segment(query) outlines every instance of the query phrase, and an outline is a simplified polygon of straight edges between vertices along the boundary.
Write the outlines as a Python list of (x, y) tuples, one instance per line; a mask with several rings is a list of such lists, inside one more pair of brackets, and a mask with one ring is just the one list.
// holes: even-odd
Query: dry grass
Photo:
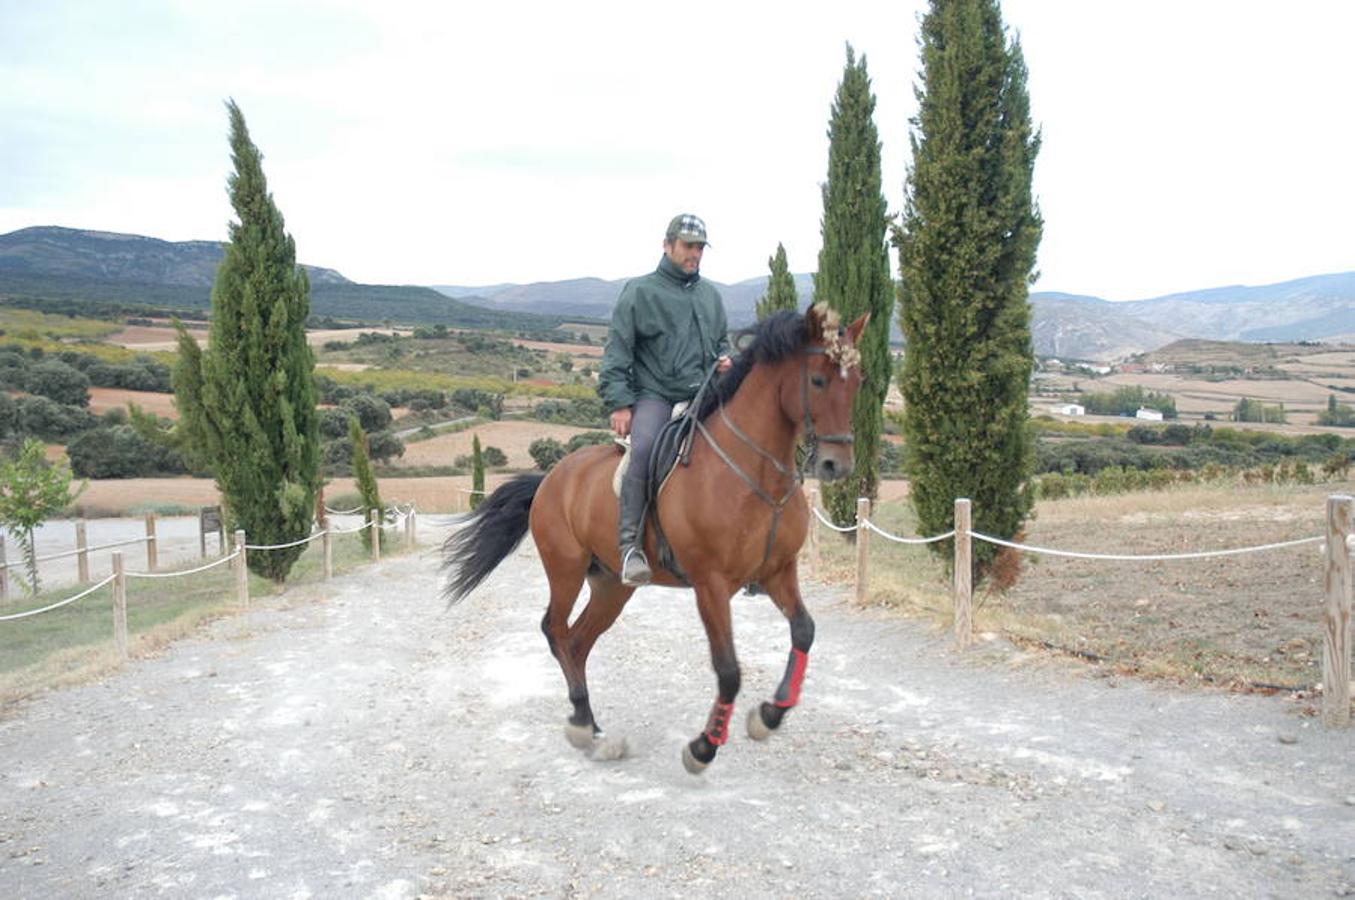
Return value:
[(531, 469), (535, 463), (527, 450), (535, 439), (549, 437), (565, 443), (573, 436), (591, 430), (572, 426), (524, 421), (495, 421), (462, 431), (408, 444), (404, 456), (395, 462), (396, 466), (419, 466), (452, 465), (456, 457), (471, 454), (473, 436), (479, 435), (482, 448), (492, 446), (504, 450), (510, 468)]
[[(1092, 561), (1025, 553), (1019, 582), (1004, 594), (982, 589), (976, 594), (975, 629), (1097, 661), (1124, 673), (1254, 689), (1278, 686), (1310, 691), (1319, 680), (1324, 595), (1322, 586), (1323, 562), (1316, 544), (1227, 557), (1182, 561)], [(1032, 546), (1100, 553), (1147, 555), (1249, 547), (1324, 535), (1326, 496), (1355, 490), (1350, 481), (1305, 487), (1201, 487), (1172, 491), (1041, 502), (1024, 538)], [(946, 560), (919, 548), (899, 546), (871, 536), (868, 602), (930, 619), (939, 629), (951, 626), (952, 602)], [(824, 578), (850, 584), (855, 578), (855, 548), (822, 530)], [(898, 535), (917, 534), (907, 506), (884, 502), (872, 519)]]

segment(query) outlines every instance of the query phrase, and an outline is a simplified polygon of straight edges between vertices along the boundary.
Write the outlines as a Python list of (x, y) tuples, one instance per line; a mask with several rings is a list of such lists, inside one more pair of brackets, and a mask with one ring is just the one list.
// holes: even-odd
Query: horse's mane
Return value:
[(749, 339), (727, 372), (717, 378), (703, 397), (695, 415), (702, 420), (732, 398), (755, 364), (773, 364), (794, 356), (807, 344), (808, 336), (804, 315), (793, 311), (779, 311), (754, 325), (735, 333), (735, 346), (745, 339)]

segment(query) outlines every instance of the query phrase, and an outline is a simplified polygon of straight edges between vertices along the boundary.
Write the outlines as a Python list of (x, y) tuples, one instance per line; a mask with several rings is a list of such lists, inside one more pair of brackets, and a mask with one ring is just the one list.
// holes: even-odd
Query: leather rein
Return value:
[(797, 468), (794, 462), (794, 448), (790, 464), (784, 463), (762, 447), (738, 427), (728, 416), (721, 401), (718, 410), (721, 420), (733, 435), (769, 462), (782, 478), (790, 478), (789, 488), (779, 498), (774, 496), (746, 471), (721, 447), (701, 420), (696, 420), (696, 427), (719, 458), (746, 484), (756, 497), (772, 508), (772, 522), (764, 550), (762, 565), (769, 559), (784, 508), (803, 482), (805, 467), (817, 456), (820, 443), (853, 445), (855, 436), (851, 433), (818, 435), (814, 426), (809, 396), (808, 356), (826, 354), (826, 347), (815, 346), (804, 348), (801, 369), (803, 417), (806, 441), (812, 448), (803, 465)]

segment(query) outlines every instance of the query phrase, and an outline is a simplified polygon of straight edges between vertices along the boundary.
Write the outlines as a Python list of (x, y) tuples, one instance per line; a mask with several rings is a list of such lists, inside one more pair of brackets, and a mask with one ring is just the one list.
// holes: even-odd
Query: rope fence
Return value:
[[(1355, 545), (1355, 497), (1334, 494), (1327, 499), (1327, 534), (1239, 548), (1160, 554), (1096, 553), (1050, 548), (1009, 541), (972, 530), (971, 502), (963, 498), (955, 500), (954, 530), (930, 537), (909, 537), (892, 534), (870, 520), (870, 500), (858, 498), (855, 523), (840, 527), (821, 512), (818, 488), (810, 488), (809, 507), (818, 523), (835, 533), (856, 535), (856, 599), (865, 600), (868, 583), (868, 539), (871, 532), (893, 543), (916, 545), (929, 544), (954, 538), (953, 595), (953, 628), (956, 643), (963, 649), (972, 643), (973, 589), (973, 539), (1026, 553), (1084, 560), (1124, 562), (1151, 562), (1196, 560), (1261, 553), (1309, 545), (1320, 545), (1323, 558), (1323, 580), (1326, 603), (1323, 638), (1323, 722), (1330, 727), (1350, 726), (1352, 618), (1352, 549)], [(812, 521), (809, 531), (809, 561), (811, 577), (819, 571), (819, 530)]]
[[(384, 510), (373, 509), (363, 523), (352, 529), (325, 528), (295, 541), (272, 544), (249, 544), (242, 529), (234, 533), (233, 552), (194, 568), (171, 572), (156, 572), (154, 550), (148, 551), (147, 572), (126, 572), (121, 551), (114, 550), (110, 555), (113, 573), (73, 596), (40, 608), (0, 616), (0, 623), (30, 618), (71, 605), (109, 585), (113, 585), (113, 636), (119, 659), (128, 659), (128, 643), (126, 601), (126, 582), (127, 578), (146, 579), (161, 579), (191, 576), (228, 564), (234, 572), (236, 601), (241, 608), (249, 605), (248, 568), (248, 553), (284, 550), (308, 544), (318, 540), (323, 541), (323, 578), (328, 581), (333, 575), (332, 536), (358, 533), (370, 529), (375, 537), (385, 529), (403, 526), (406, 538), (412, 547), (416, 540), (417, 508), (412, 502), (406, 509), (393, 505)], [(147, 516), (148, 536), (89, 547), (85, 545), (85, 522), (77, 522), (77, 549), (38, 558), (42, 560), (60, 559), (76, 555), (80, 556), (82, 581), (88, 581), (86, 574), (88, 552), (144, 542), (153, 548), (156, 540), (152, 516)], [(7, 583), (10, 564), (4, 561), (2, 539), (0, 541), (0, 583)], [(370, 541), (371, 560), (379, 563), (383, 538)]]

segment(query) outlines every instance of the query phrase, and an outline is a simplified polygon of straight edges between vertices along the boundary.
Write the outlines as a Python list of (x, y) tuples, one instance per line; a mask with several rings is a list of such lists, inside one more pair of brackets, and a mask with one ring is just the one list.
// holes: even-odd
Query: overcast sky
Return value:
[[(868, 61), (883, 149), (885, 197), (892, 212), (903, 208), (922, 0), (697, 4), (312, 2), (157, 0), (0, 2), (0, 233), (39, 224), (144, 234), (169, 240), (224, 239), (232, 213), (223, 187), (230, 168), (225, 97), (241, 105), (301, 260), (371, 283), (487, 285), (584, 277), (621, 278), (653, 268), (669, 216), (690, 210), (706, 218), (712, 243), (702, 271), (726, 283), (762, 275), (779, 240), (797, 273), (816, 268), (830, 106), (850, 42)], [(1045, 222), (1036, 288), (1125, 300), (1235, 283), (1262, 284), (1355, 268), (1355, 73), (1351, 59), (1355, 4), (1349, 0), (1005, 0), (1004, 19), (1025, 50), (1033, 115), (1044, 136), (1034, 184)]]

